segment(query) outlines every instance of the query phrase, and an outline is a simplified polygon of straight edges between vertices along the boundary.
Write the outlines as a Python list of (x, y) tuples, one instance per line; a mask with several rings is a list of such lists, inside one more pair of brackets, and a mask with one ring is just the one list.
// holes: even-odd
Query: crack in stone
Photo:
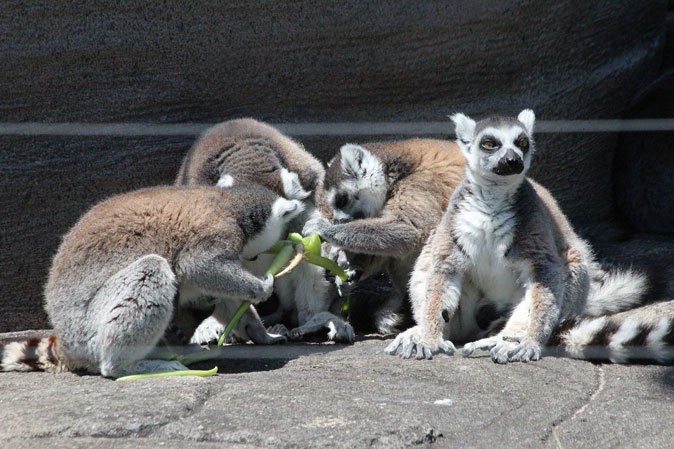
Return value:
[(595, 371), (597, 380), (595, 388), (593, 390), (580, 405), (571, 412), (563, 415), (551, 423), (550, 430), (545, 433), (541, 439), (542, 444), (547, 443), (554, 431), (560, 427), (564, 423), (573, 421), (578, 416), (584, 412), (588, 407), (604, 389), (606, 380), (603, 365), (598, 365)]
[(506, 413), (510, 413), (518, 410), (522, 408), (526, 403), (526, 401), (512, 408), (506, 409), (490, 420), (489, 421), (489, 422), (485, 424), (480, 426), (479, 429), (486, 429), (491, 426), (494, 422), (505, 415)]

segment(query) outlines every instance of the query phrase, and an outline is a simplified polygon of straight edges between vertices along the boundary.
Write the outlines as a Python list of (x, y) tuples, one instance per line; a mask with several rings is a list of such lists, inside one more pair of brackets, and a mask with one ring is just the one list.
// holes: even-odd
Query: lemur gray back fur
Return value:
[(252, 119), (236, 119), (217, 125), (205, 132), (192, 147), (184, 159), (176, 180), (177, 185), (215, 185), (226, 187), (238, 182), (256, 183), (264, 186), (280, 195), (290, 199), (304, 199), (323, 182), (324, 170), (320, 162), (307, 152), (302, 149), (300, 145), (271, 126)]
[[(525, 109), (515, 118), (494, 117), (476, 123), (463, 114), (453, 115), (458, 142), (467, 160), (466, 177), (453, 196), (450, 206), (417, 262), (410, 286), (417, 325), (398, 337), (386, 350), (393, 354), (402, 345), (401, 355), (405, 357), (430, 358), (437, 352), (453, 353), (454, 345), (444, 338), (466, 341), (479, 340), (464, 346), (464, 354), (468, 355), (477, 349), (490, 349), (493, 360), (500, 363), (537, 360), (554, 332), (564, 328), (565, 323), (603, 314), (623, 311), (641, 303), (649, 281), (643, 274), (629, 270), (607, 273), (595, 262), (590, 246), (575, 233), (549, 192), (525, 177), (534, 147), (533, 140), (534, 113)], [(486, 304), (508, 311), (505, 327), (493, 337), (482, 338), (492, 330), (466, 325), (466, 316)], [(618, 347), (636, 335), (626, 324), (616, 331)], [(615, 350), (611, 360), (624, 361), (624, 353)], [(578, 337), (572, 356), (579, 356)], [(559, 339), (565, 341), (570, 337), (566, 334)]]
[[(160, 340), (174, 311), (174, 303), (194, 300), (181, 293), (187, 288), (201, 292), (200, 296), (231, 303), (231, 312), (245, 299), (257, 303), (271, 295), (273, 277), (258, 278), (241, 267), (239, 257), (253, 257), (273, 245), (284, 232), (286, 224), (302, 211), (303, 205), (298, 201), (287, 200), (262, 187), (241, 185), (228, 190), (206, 187), (187, 188), (173, 187), (151, 188), (113, 197), (95, 206), (65, 235), (53, 262), (45, 289), (45, 307), (58, 337), (58, 343), (38, 342), (35, 346), (43, 348), (44, 362), (41, 367), (60, 366), (71, 369), (82, 369), (112, 377), (129, 373), (185, 369), (182, 365), (172, 362), (142, 360)], [(21, 366), (20, 358), (29, 354), (29, 342), (22, 348), (14, 348), (10, 355), (16, 359), (12, 364), (3, 358), (3, 368)], [(258, 319), (243, 319), (242, 332), (265, 332)]]

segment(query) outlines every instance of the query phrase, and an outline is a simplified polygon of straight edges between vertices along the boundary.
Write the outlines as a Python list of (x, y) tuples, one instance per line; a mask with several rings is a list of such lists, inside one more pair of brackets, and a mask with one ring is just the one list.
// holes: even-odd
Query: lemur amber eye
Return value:
[(517, 146), (523, 150), (527, 150), (529, 147), (529, 139), (524, 136), (522, 136), (518, 138), (516, 142), (515, 142)]
[(491, 140), (483, 140), (480, 145), (481, 145), (481, 148), (487, 151), (492, 151), (497, 149), (501, 145), (499, 145), (495, 142)]

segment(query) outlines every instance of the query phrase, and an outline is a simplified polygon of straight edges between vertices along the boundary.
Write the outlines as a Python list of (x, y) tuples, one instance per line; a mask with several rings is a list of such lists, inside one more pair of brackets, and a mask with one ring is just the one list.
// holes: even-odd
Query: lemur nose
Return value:
[(336, 195), (335, 200), (335, 207), (340, 208), (340, 209), (347, 205), (348, 197), (348, 195), (344, 192), (340, 192)]
[(514, 174), (520, 174), (524, 169), (524, 163), (521, 157), (515, 153), (512, 149), (509, 149), (505, 156), (501, 159), (493, 170), (494, 173), (501, 176), (506, 176)]
[(522, 160), (518, 157), (508, 157), (507, 159), (506, 157), (505, 163), (510, 167), (518, 165), (521, 161)]

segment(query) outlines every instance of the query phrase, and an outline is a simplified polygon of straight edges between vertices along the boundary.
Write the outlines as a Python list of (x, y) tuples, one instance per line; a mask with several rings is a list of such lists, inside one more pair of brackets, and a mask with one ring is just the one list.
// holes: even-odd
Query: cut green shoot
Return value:
[(115, 379), (119, 382), (133, 381), (137, 380), (154, 378), (165, 377), (195, 376), (201, 377), (205, 377), (212, 376), (216, 374), (218, 370), (217, 366), (210, 370), (191, 370), (173, 371), (161, 373), (142, 374), (125, 376)]

